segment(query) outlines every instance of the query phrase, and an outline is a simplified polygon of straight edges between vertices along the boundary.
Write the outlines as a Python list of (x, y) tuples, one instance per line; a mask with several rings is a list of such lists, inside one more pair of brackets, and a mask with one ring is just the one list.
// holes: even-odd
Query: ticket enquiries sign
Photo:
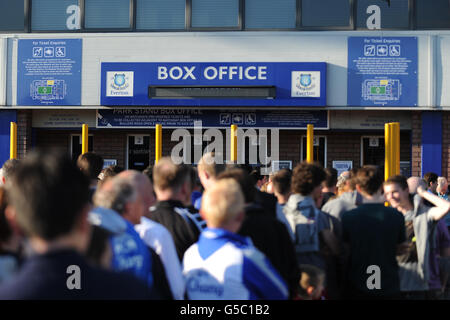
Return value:
[(40, 106), (63, 105), (81, 105), (81, 73), (82, 39), (20, 39), (18, 43), (17, 95), (17, 105), (36, 105)]
[[(129, 63), (103, 62), (102, 66), (101, 85), (101, 104), (107, 106), (230, 106), (326, 106), (326, 63), (322, 62), (302, 63), (259, 63), (245, 62), (233, 63), (227, 62), (195, 63), (184, 62), (172, 63)], [(262, 87), (275, 94), (264, 96), (259, 90), (261, 97), (249, 96), (242, 96), (253, 90), (257, 90)], [(171, 94), (180, 94), (170, 98), (156, 96), (161, 88), (166, 93), (173, 89)], [(203, 96), (185, 97), (190, 94)], [(154, 90), (155, 96), (150, 93)]]
[(418, 88), (418, 80), (417, 76), (418, 62), (418, 50), (417, 37), (348, 37), (348, 86), (347, 97), (349, 106), (417, 106)]

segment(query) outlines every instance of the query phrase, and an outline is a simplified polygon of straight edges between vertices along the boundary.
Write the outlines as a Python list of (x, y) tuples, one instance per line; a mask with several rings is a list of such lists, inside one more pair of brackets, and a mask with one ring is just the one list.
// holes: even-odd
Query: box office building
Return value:
[[(277, 144), (278, 164), (292, 166), (306, 158), (306, 124), (313, 124), (315, 130), (314, 157), (326, 167), (347, 168), (369, 164), (384, 165), (384, 123), (398, 121), (401, 127), (401, 170), (406, 175), (421, 175), (430, 170), (449, 177), (450, 124), (450, 10), (448, 1), (402, 0), (222, 0), (218, 1), (192, 0), (43, 0), (2, 1), (0, 23), (0, 159), (3, 163), (9, 156), (9, 122), (18, 122), (18, 149), (19, 159), (35, 146), (53, 146), (76, 157), (81, 151), (81, 124), (89, 125), (89, 148), (103, 156), (109, 164), (116, 163), (127, 168), (142, 169), (154, 162), (155, 123), (163, 125), (163, 155), (171, 155), (179, 147), (185, 162), (196, 163), (195, 150), (205, 150), (213, 140), (209, 135), (222, 136), (222, 150), (227, 160), (229, 128), (234, 123), (248, 135), (239, 148), (243, 161), (255, 164), (264, 160), (262, 154), (270, 154), (271, 143)], [(250, 156), (252, 148), (259, 151), (255, 161)], [(250, 129), (257, 133), (258, 140), (251, 139)], [(268, 141), (262, 152), (261, 136)]]

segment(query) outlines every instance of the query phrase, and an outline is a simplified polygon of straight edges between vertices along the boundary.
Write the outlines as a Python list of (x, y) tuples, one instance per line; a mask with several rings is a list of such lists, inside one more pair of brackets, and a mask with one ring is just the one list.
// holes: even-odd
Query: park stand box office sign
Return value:
[(256, 106), (260, 107), (269, 106), (326, 106), (326, 62), (303, 63), (227, 63), (223, 62), (199, 63), (180, 62), (176, 63), (133, 63), (105, 62), (102, 65), (101, 84), (101, 104), (107, 106), (121, 105), (126, 106)]
[(17, 105), (43, 106), (76, 105), (81, 105), (81, 73), (82, 39), (20, 39), (18, 43), (17, 95)]

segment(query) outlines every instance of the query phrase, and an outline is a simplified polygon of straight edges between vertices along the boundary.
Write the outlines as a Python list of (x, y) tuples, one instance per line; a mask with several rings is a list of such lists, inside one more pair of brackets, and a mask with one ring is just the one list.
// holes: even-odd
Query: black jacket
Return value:
[(201, 231), (204, 228), (205, 224), (198, 213), (192, 213), (179, 201), (169, 200), (167, 201), (161, 201), (151, 208), (149, 216), (150, 219), (161, 224), (168, 229), (172, 236), (180, 262), (182, 261), (185, 251), (193, 244), (197, 242)]
[(263, 252), (280, 274), (288, 285), (291, 297), (295, 296), (296, 288), (297, 288), (300, 274), (294, 246), (285, 225), (277, 219), (267, 214), (259, 204), (254, 203), (246, 206), (245, 210), (246, 218), (237, 234), (250, 237), (256, 248)]

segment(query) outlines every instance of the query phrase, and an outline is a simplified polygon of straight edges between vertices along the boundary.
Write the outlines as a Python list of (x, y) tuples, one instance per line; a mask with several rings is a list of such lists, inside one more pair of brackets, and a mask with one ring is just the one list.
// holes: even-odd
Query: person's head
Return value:
[(155, 194), (153, 189), (153, 185), (147, 175), (135, 170), (125, 170), (118, 174), (118, 178), (119, 177), (127, 181), (134, 186), (139, 194), (139, 198), (143, 201), (143, 211), (142, 215), (146, 215), (148, 213), (148, 209), (155, 204), (156, 200)]
[(300, 163), (295, 167), (293, 171), (291, 188), (293, 193), (300, 194), (304, 196), (311, 196), (314, 200), (322, 196), (322, 183), (326, 178), (326, 174), (323, 168), (320, 164), (316, 163), (309, 163), (305, 161)]
[(268, 180), (268, 176), (266, 175), (261, 175), (260, 170), (258, 169), (253, 169), (250, 173), (250, 177), (253, 179), (255, 187), (256, 186), (259, 190)]
[(342, 172), (339, 176), (337, 180), (336, 186), (337, 188), (337, 194), (340, 195), (346, 192), (350, 192), (356, 190), (355, 179), (357, 171), (355, 168), (351, 169), (352, 170)]
[(323, 192), (336, 192), (337, 176), (337, 170), (333, 168), (326, 168), (325, 170), (326, 174), (326, 178), (324, 182), (323, 183)]
[(254, 202), (256, 188), (255, 190), (254, 184), (252, 179), (247, 172), (243, 169), (235, 168), (231, 168), (221, 173), (217, 178), (218, 181), (222, 179), (234, 179), (239, 185), (244, 196), (244, 199), (246, 204)]
[(37, 247), (35, 249), (44, 251), (46, 246), (59, 241), (64, 241), (80, 251), (85, 251), (90, 237), (90, 225), (87, 220), (89, 208), (89, 180), (66, 155), (54, 150), (36, 150), (27, 154), (26, 158), (22, 160), (11, 180), (7, 185), (7, 190), (12, 210), (18, 223), (21, 228)]
[(432, 172), (429, 172), (425, 174), (423, 178), (427, 184), (427, 188), (434, 193), (436, 193), (436, 189), (437, 185), (438, 176), (436, 173)]
[(151, 183), (153, 184), (153, 168), (154, 166), (152, 165), (150, 165), (141, 172), (146, 175), (147, 175), (148, 179), (149, 178)]
[(234, 179), (228, 178), (224, 179), (221, 179), (213, 186), (205, 191), (202, 198), (201, 213), (209, 228), (220, 228), (225, 229), (231, 232), (237, 232), (241, 226), (244, 218), (244, 198), (240, 186)]
[(99, 179), (98, 186), (100, 187), (106, 180), (115, 176), (121, 172), (124, 171), (124, 168), (120, 166), (116, 165), (112, 165), (103, 169), (99, 175)]
[(77, 165), (80, 169), (89, 179), (93, 180), (97, 180), (99, 175), (102, 170), (104, 161), (102, 157), (99, 155), (95, 153), (91, 152), (87, 152), (87, 153), (82, 154), (78, 157), (77, 161)]
[(144, 201), (139, 193), (135, 184), (129, 179), (117, 175), (104, 183), (101, 188), (96, 190), (93, 198), (93, 202), (95, 206), (114, 210), (122, 216), (126, 220), (133, 224), (139, 224), (142, 216), (145, 211)]
[(399, 175), (395, 175), (386, 180), (383, 185), (385, 198), (389, 202), (390, 206), (396, 209), (399, 208), (407, 208), (411, 206), (411, 202), (409, 196), (409, 189), (406, 177)]
[(370, 197), (375, 196), (379, 193), (381, 194), (381, 190), (384, 179), (383, 172), (377, 167), (373, 165), (366, 165), (359, 169), (358, 170), (355, 179), (356, 188), (359, 193), (366, 197)]
[(275, 196), (279, 199), (281, 197), (288, 198), (291, 193), (291, 189), (292, 171), (288, 169), (281, 169), (273, 175), (271, 179)]
[(438, 177), (436, 190), (438, 194), (446, 194), (448, 190), (448, 183), (446, 178), (444, 177)]
[(188, 167), (184, 165), (178, 165), (174, 163), (170, 157), (162, 157), (153, 168), (153, 185), (158, 201), (173, 200), (185, 201), (185, 200), (190, 194), (189, 188), (190, 182), (190, 171)]
[(298, 290), (301, 297), (305, 299), (319, 299), (324, 289), (325, 276), (325, 272), (319, 268), (313, 265), (301, 264), (300, 267), (301, 274), (299, 282)]
[(209, 188), (209, 187), (213, 185), (218, 175), (226, 169), (226, 165), (217, 160), (214, 152), (205, 153), (199, 161), (197, 166), (199, 179), (205, 190)]
[(16, 170), (17, 167), (20, 162), (19, 160), (15, 159), (9, 159), (5, 161), (2, 167), (2, 181), (4, 185), (8, 179), (13, 175)]

